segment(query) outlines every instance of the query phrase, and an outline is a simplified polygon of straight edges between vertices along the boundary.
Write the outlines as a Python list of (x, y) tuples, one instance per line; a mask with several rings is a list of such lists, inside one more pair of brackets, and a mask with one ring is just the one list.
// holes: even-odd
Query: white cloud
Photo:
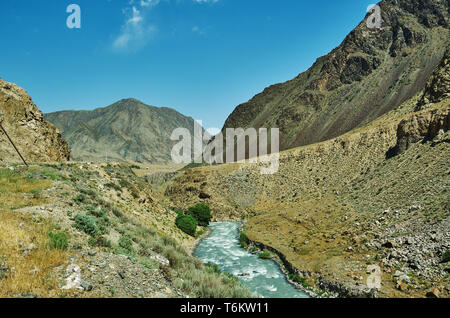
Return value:
[(141, 0), (140, 2), (140, 6), (143, 7), (148, 7), (156, 5), (159, 3), (159, 0)]
[(206, 31), (202, 29), (198, 26), (193, 26), (192, 28), (192, 32), (196, 33), (200, 35), (205, 35), (206, 33)]
[[(112, 47), (116, 50), (121, 51), (136, 50), (146, 45), (156, 31), (156, 27), (148, 20), (148, 16), (151, 9), (159, 4), (162, 0), (128, 0), (128, 7), (124, 8), (123, 11), (125, 17), (124, 22), (118, 35), (113, 39)], [(193, 2), (201, 4), (208, 3), (216, 3), (220, 0), (192, 0)], [(206, 32), (197, 26), (193, 26), (192, 31), (199, 34), (203, 34)]]
[(129, 0), (129, 7), (124, 8), (123, 11), (125, 17), (125, 21), (121, 28), (120, 33), (115, 38), (112, 45), (115, 50), (123, 51), (136, 50), (146, 45), (150, 39), (152, 34), (156, 31), (156, 27), (152, 25), (148, 20), (148, 11), (159, 3), (159, 0), (141, 0), (138, 4), (133, 0)]

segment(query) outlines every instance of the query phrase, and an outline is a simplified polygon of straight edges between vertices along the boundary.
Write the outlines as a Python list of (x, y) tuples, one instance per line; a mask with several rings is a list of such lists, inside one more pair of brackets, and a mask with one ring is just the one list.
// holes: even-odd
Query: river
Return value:
[(211, 233), (207, 238), (203, 239), (194, 251), (194, 255), (199, 258), (205, 263), (212, 263), (217, 265), (224, 272), (230, 273), (238, 277), (251, 291), (257, 295), (268, 298), (309, 298), (307, 294), (297, 289), (288, 282), (276, 263), (271, 260), (260, 259), (257, 255), (251, 253), (241, 247), (238, 238), (239, 223), (231, 222), (210, 223)]

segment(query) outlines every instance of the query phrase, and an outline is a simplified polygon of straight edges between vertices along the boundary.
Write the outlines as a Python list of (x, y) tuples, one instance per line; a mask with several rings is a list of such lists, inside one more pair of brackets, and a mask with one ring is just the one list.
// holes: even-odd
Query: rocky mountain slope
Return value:
[(379, 3), (383, 20), (381, 29), (369, 29), (365, 19), (346, 37), (342, 44), (327, 55), (319, 58), (310, 69), (289, 81), (269, 87), (249, 101), (237, 107), (225, 122), (224, 128), (251, 127), (280, 127), (280, 146), (282, 150), (326, 140), (340, 135), (369, 122), (397, 107), (423, 89), (430, 75), (441, 60), (450, 38), (448, 24), (449, 3), (445, 0), (385, 0)]
[(175, 128), (181, 127), (189, 129), (193, 137), (194, 120), (185, 116), (170, 108), (159, 108), (146, 105), (136, 99), (124, 99), (110, 106), (89, 111), (64, 111), (45, 114), (45, 118), (61, 130), (63, 136), (68, 142), (74, 160), (87, 161), (131, 161), (145, 163), (166, 162), (171, 161), (171, 151), (174, 144), (170, 139), (172, 132)]
[[(62, 139), (58, 130), (51, 124), (46, 121), (42, 113), (33, 102), (25, 90), (14, 84), (4, 81), (0, 78), (0, 122), (26, 161), (31, 162), (60, 161), (65, 161), (69, 159), (70, 155), (66, 142)], [(0, 162), (22, 162), (19, 156), (3, 131), (0, 128)]]
[(191, 256), (189, 252), (196, 240), (175, 227), (176, 213), (169, 207), (170, 203), (153, 191), (144, 178), (138, 177), (130, 166), (118, 164), (90, 164), (72, 163), (34, 164), (27, 168), (22, 165), (9, 166), (0, 164), (0, 297), (127, 297), (139, 298), (194, 297), (250, 297), (250, 292), (239, 283), (238, 279), (218, 272), (213, 268), (202, 264), (200, 260)]
[[(166, 187), (165, 193), (176, 205), (183, 207), (200, 200), (212, 206), (216, 220), (244, 219), (246, 223), (244, 230), (250, 240), (280, 253), (303, 284), (342, 296), (417, 297), (450, 297), (449, 263), (450, 247), (450, 204), (448, 190), (450, 183), (449, 159), (450, 155), (450, 105), (448, 81), (449, 53), (448, 49), (426, 82), (425, 88), (398, 107), (370, 123), (331, 140), (280, 152), (280, 169), (275, 175), (261, 175), (259, 164), (228, 164), (190, 169), (179, 173)], [(381, 280), (381, 285), (372, 284), (374, 275)]]

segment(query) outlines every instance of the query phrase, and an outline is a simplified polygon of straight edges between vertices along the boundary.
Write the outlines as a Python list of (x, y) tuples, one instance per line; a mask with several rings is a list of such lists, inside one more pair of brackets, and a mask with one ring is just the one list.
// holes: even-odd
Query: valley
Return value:
[[(172, 134), (178, 128), (186, 128), (190, 145), (201, 144), (203, 155), (216, 139), (200, 140), (194, 132), (194, 119), (171, 108), (150, 106), (134, 98), (121, 99), (109, 106), (82, 111), (64, 110), (43, 114), (24, 88), (0, 78), (0, 203), (0, 298), (250, 298), (254, 297), (325, 298), (450, 298), (450, 57), (448, 0), (383, 0), (379, 4), (383, 22), (381, 27), (369, 28), (365, 17), (345, 38), (341, 44), (293, 79), (271, 86), (235, 108), (225, 121), (222, 132), (228, 129), (275, 129), (279, 135), (280, 152), (275, 154), (277, 170), (270, 174), (262, 173), (267, 163), (254, 155), (264, 150), (260, 139), (249, 137), (244, 160), (236, 162), (200, 162), (198, 154), (188, 156), (189, 163), (176, 163)], [(239, 139), (228, 147), (213, 154), (226, 158)], [(141, 22), (142, 16), (134, 16), (126, 26)], [(169, 95), (181, 94), (174, 84)], [(264, 145), (275, 147), (276, 142), (271, 140)], [(141, 1), (141, 11), (148, 4)], [(133, 14), (141, 12), (134, 7)]]

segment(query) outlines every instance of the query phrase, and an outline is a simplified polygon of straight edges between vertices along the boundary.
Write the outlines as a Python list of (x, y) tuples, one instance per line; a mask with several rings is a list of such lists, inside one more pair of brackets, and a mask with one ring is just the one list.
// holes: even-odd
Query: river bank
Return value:
[[(317, 287), (308, 286), (304, 286), (304, 283), (298, 283), (291, 279), (289, 275), (297, 275), (302, 281), (311, 276), (311, 273), (296, 268), (292, 263), (288, 261), (284, 254), (272, 247), (264, 244), (260, 242), (254, 241), (246, 237), (247, 243), (248, 245), (246, 249), (253, 253), (259, 253), (264, 251), (268, 251), (274, 254), (273, 261), (276, 262), (285, 276), (287, 281), (309, 295), (310, 297), (317, 298), (376, 298), (376, 290), (365, 288), (355, 288), (352, 286), (348, 286), (343, 283), (331, 281), (323, 278), (319, 272), (319, 277), (317, 279)], [(243, 230), (245, 223), (241, 223), (239, 229), (239, 233), (244, 232)], [(253, 251), (255, 247), (257, 251)]]

